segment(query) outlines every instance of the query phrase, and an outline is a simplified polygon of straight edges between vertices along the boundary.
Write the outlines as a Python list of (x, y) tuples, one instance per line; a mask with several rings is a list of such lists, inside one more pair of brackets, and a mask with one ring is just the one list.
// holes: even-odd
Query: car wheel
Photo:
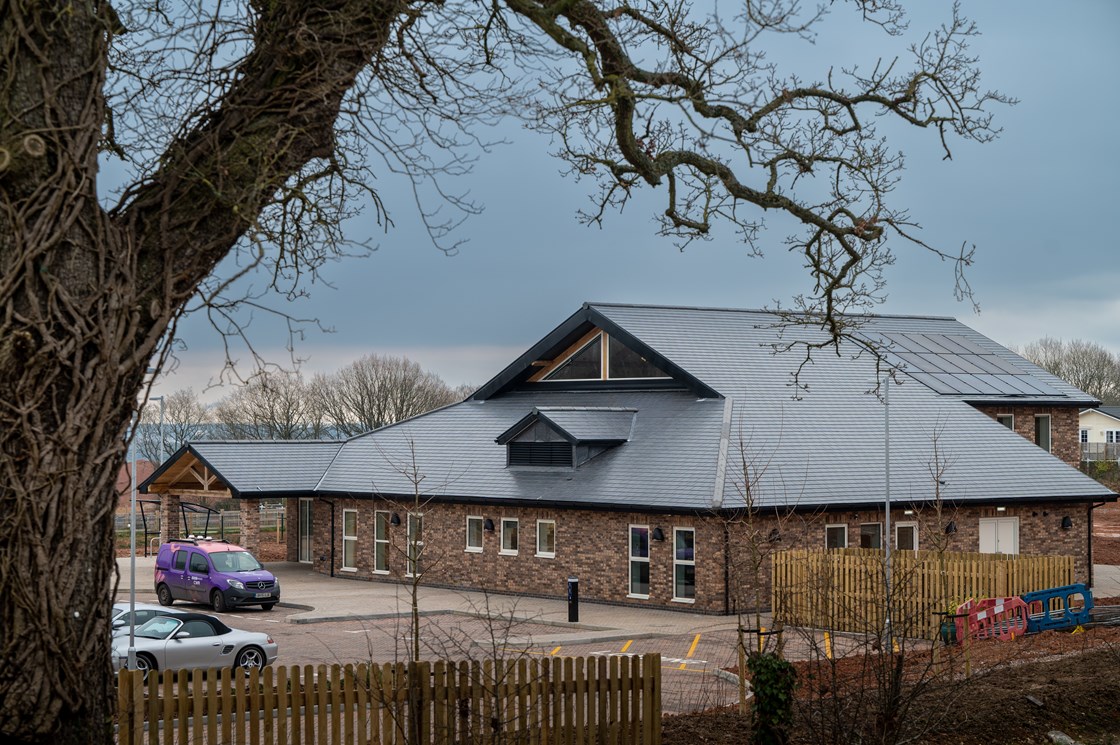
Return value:
[(257, 647), (251, 646), (244, 649), (236, 656), (234, 668), (245, 668), (246, 670), (254, 668), (262, 668), (266, 663), (266, 659), (262, 650)]
[(274, 601), (269, 603), (263, 603), (261, 606), (263, 610), (268, 611), (272, 610), (276, 604)]
[(174, 598), (168, 585), (164, 584), (160, 584), (157, 589), (157, 595), (159, 603), (164, 606), (171, 606), (174, 602)]
[(150, 672), (159, 670), (155, 661), (149, 654), (142, 653), (136, 655), (136, 669), (142, 673), (143, 680), (147, 682)]
[(223, 594), (218, 590), (214, 590), (211, 595), (211, 604), (214, 611), (218, 613), (226, 612), (227, 608), (227, 605)]

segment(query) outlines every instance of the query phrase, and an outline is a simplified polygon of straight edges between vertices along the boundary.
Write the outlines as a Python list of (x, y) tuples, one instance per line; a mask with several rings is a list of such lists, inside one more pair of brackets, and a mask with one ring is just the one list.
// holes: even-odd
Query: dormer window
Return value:
[(544, 371), (533, 379), (539, 381), (574, 381), (664, 378), (670, 377), (655, 365), (620, 341), (600, 330), (596, 330), (578, 342)]
[(495, 440), (498, 444), (507, 446), (507, 467), (576, 468), (603, 453), (629, 440), (637, 411), (633, 409), (593, 407), (542, 407), (533, 410)]

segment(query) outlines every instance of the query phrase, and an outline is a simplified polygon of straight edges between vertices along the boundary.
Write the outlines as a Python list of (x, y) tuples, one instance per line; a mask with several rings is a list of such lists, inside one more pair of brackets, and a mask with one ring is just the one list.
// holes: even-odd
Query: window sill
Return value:
[(339, 571), (343, 572), (354, 573), (358, 571), (358, 567), (341, 567)]
[(650, 595), (646, 594), (644, 595), (638, 594), (628, 593), (626, 597), (630, 599), (637, 599), (646, 600), (650, 599)]
[(392, 573), (388, 570), (373, 570), (372, 574), (377, 575), (382, 575), (387, 576), (391, 574)]
[(555, 553), (543, 553), (539, 552), (534, 555), (537, 558), (554, 559), (556, 555)]
[(519, 551), (514, 550), (499, 550), (499, 555), (508, 556), (517, 556)]
[(674, 603), (689, 604), (695, 604), (695, 598), (690, 599), (686, 598), (677, 598), (675, 597), (670, 600)]
[(479, 554), (483, 553), (483, 548), (478, 548), (468, 547), (463, 551), (466, 553), (474, 553)]

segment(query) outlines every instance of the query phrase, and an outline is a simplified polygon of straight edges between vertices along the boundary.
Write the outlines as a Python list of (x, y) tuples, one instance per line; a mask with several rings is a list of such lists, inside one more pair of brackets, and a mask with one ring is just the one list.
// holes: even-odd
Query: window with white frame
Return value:
[(422, 559), (424, 543), (423, 538), (423, 515), (410, 513), (407, 522), (407, 576), (412, 577), (418, 576), (422, 570)]
[(1120, 430), (1104, 430), (1105, 442), (1111, 444), (1120, 443)]
[(556, 553), (556, 524), (554, 520), (537, 520), (537, 537), (536, 556), (546, 558), (554, 558)]
[(1051, 451), (1051, 419), (1050, 415), (1035, 415), (1035, 443), (1041, 448), (1049, 452)]
[(1084, 428), (1079, 430), (1079, 437), (1080, 443), (1084, 444), (1089, 442), (1089, 430)]
[(894, 525), (895, 540), (894, 547), (899, 550), (918, 550), (918, 524), (915, 522), (899, 522)]
[(1000, 414), (996, 416), (996, 421), (1009, 429), (1014, 430), (1014, 416), (1011, 414)]
[(466, 521), (466, 541), (465, 552), (481, 553), (483, 549), (484, 518), (480, 516), (467, 516)]
[(674, 528), (674, 574), (673, 601), (693, 602), (695, 598), (695, 530), (691, 528)]
[(389, 535), (390, 513), (386, 511), (375, 511), (374, 528), (374, 573), (389, 573)]
[(313, 500), (308, 498), (300, 498), (298, 512), (298, 530), (299, 546), (298, 560), (302, 563), (309, 563), (313, 562), (312, 545), (313, 528), (312, 530)]
[(358, 514), (356, 509), (344, 509), (342, 523), (342, 571), (357, 571), (357, 532)]
[(518, 519), (502, 518), (501, 523), (501, 545), (499, 553), (506, 555), (517, 555), (519, 546), (518, 531)]
[(630, 573), (628, 594), (632, 597), (649, 598), (650, 560), (649, 545), (650, 533), (648, 525), (630, 525), (629, 530), (629, 559)]
[(847, 534), (848, 526), (845, 524), (830, 524), (825, 526), (826, 549), (840, 549), (847, 548)]
[(860, 525), (860, 529), (859, 544), (860, 548), (878, 549), (882, 548), (882, 527), (881, 523), (866, 523)]

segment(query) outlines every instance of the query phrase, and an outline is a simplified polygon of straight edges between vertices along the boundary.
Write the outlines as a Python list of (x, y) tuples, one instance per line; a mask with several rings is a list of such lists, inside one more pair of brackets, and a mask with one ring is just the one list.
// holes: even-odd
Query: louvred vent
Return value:
[(560, 467), (572, 467), (572, 445), (566, 442), (509, 442), (509, 465), (513, 466)]

